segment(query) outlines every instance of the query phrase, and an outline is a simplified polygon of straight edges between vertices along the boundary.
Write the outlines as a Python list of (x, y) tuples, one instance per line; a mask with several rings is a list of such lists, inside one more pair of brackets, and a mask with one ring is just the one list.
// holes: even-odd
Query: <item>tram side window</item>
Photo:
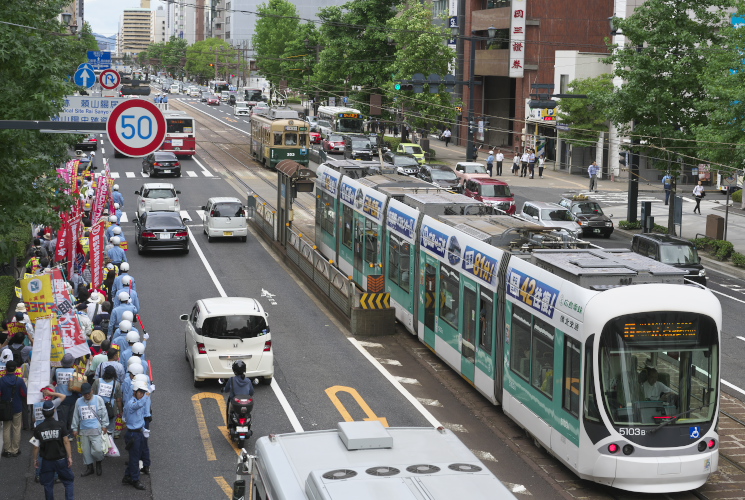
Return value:
[(410, 290), (410, 258), (411, 248), (410, 243), (402, 240), (400, 250), (400, 281), (399, 285), (404, 291), (409, 292)]
[(584, 399), (584, 415), (586, 419), (594, 421), (600, 421), (600, 416), (595, 393), (594, 374), (592, 359), (594, 335), (587, 340), (585, 347), (585, 376)]
[(376, 224), (368, 219), (365, 219), (365, 261), (369, 263), (377, 263), (378, 237)]
[(388, 275), (390, 280), (398, 285), (402, 289), (408, 293), (410, 289), (409, 281), (410, 249), (410, 244), (398, 236), (389, 233), (389, 268)]
[(511, 348), (511, 369), (527, 381), (530, 377), (531, 341), (531, 315), (513, 305), (511, 328), (512, 333)]
[(285, 145), (290, 146), (296, 146), (298, 141), (296, 133), (286, 133), (285, 136)]
[(535, 317), (533, 323), (533, 347), (532, 351), (533, 357), (532, 369), (533, 367), (532, 380), (533, 386), (552, 399), (553, 391), (554, 369), (554, 330), (551, 325)]
[(563, 393), (563, 408), (575, 416), (579, 417), (580, 378), (581, 348), (579, 342), (566, 336), (564, 350), (564, 382), (562, 387)]
[(342, 244), (351, 250), (352, 248), (353, 219), (353, 211), (349, 206), (343, 205), (343, 219), (342, 238)]
[(334, 229), (335, 227), (335, 218), (336, 214), (334, 208), (334, 198), (327, 193), (323, 192), (321, 198), (321, 211), (322, 215), (321, 228), (327, 233), (333, 236), (335, 233)]
[(440, 318), (453, 327), (458, 330), (458, 318), (460, 294), (458, 274), (453, 270), (447, 266), (441, 264), (440, 275)]
[(274, 132), (274, 138), (273, 145), (282, 145), (282, 132)]
[(325, 207), (324, 206), (323, 196), (318, 196), (316, 199), (316, 208), (315, 219), (316, 225), (323, 227), (323, 215)]
[(480, 300), (479, 310), (480, 320), (480, 334), (479, 343), (482, 349), (491, 355), (492, 349), (492, 325), (493, 303), (492, 299), (486, 296), (482, 293)]

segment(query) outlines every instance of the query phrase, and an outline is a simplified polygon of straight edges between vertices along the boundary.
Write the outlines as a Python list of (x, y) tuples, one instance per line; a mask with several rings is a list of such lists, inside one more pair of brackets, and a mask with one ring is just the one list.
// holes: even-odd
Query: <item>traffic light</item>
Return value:
[(531, 109), (554, 109), (558, 103), (556, 101), (549, 99), (545, 100), (541, 100), (531, 99), (528, 104)]
[(209, 65), (210, 67), (214, 67), (214, 63), (210, 63)]
[(404, 91), (410, 91), (414, 90), (414, 85), (409, 83), (399, 83), (395, 84), (395, 90)]
[(455, 91), (455, 85), (456, 78), (455, 80), (455, 75), (449, 74), (444, 76), (444, 81), (445, 91), (450, 93), (454, 93)]
[(433, 94), (438, 94), (439, 92), (439, 87), (441, 79), (439, 75), (435, 74), (430, 74), (428, 78), (429, 84), (429, 92)]

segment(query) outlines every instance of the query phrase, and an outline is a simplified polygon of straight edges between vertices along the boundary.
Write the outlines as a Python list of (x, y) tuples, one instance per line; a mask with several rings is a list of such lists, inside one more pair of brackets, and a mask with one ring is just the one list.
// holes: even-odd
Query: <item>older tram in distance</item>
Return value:
[(252, 114), (251, 119), (251, 133), (250, 150), (255, 159), (265, 167), (275, 169), (278, 163), (287, 159), (293, 160), (307, 167), (309, 159), (309, 124), (298, 116), (297, 111), (287, 108), (271, 108), (266, 115)]
[(474, 200), (452, 193), (410, 192), (397, 199), (376, 188), (372, 177), (355, 180), (323, 165), (317, 171), (316, 241), (320, 252), (351, 277), (365, 291), (369, 277), (382, 275), (398, 320), (492, 403), (497, 404), (539, 444), (582, 478), (629, 491), (650, 493), (684, 491), (699, 487), (718, 469), (719, 439), (717, 430), (720, 384), (722, 306), (710, 290), (684, 282), (686, 272), (631, 252), (587, 248), (586, 242), (556, 235), (551, 230), (507, 215), (474, 215)]

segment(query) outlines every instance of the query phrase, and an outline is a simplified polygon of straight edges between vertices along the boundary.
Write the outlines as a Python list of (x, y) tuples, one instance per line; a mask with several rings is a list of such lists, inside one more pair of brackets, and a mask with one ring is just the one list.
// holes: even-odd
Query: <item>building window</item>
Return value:
[(434, 17), (438, 17), (449, 14), (448, 0), (433, 0), (433, 13)]
[(226, 24), (230, 24), (230, 19), (232, 18), (228, 17), (227, 17), (225, 22)]
[(227, 2), (226, 4), (226, 8), (227, 10), (231, 10), (231, 8), (232, 2)]
[(218, 23), (215, 25), (216, 29), (221, 30), (222, 28), (222, 24), (220, 23)]
[(560, 93), (563, 94), (569, 93), (568, 92), (569, 75), (565, 74), (561, 74), (560, 77)]
[(487, 0), (486, 3), (486, 9), (509, 7), (511, 6), (511, 0)]

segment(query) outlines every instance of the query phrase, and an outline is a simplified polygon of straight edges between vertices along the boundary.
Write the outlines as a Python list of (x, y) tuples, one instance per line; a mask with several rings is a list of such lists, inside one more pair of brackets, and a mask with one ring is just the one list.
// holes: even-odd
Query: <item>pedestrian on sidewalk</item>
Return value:
[(525, 177), (527, 176), (527, 172), (530, 154), (529, 156), (529, 149), (525, 149), (521, 157), (521, 168), (520, 177)]
[(534, 179), (535, 167), (536, 159), (535, 150), (531, 149), (530, 148), (529, 159), (529, 165), (530, 179)]
[(54, 419), (55, 409), (53, 401), (44, 401), (42, 408), (42, 414), (45, 420), (35, 428), (32, 443), (34, 447), (33, 451), (34, 465), (40, 469), (40, 483), (44, 486), (45, 498), (54, 499), (54, 493), (55, 473), (59, 478), (65, 487), (65, 499), (74, 499), (74, 475), (71, 469), (73, 461), (69, 438), (63, 424)]
[(494, 160), (495, 159), (493, 150), (489, 150), (489, 155), (487, 158), (487, 170), (490, 177), (492, 177)]
[(662, 178), (662, 184), (665, 191), (665, 205), (668, 205), (671, 193), (672, 187), (672, 178), (669, 172)]
[(520, 151), (515, 150), (513, 156), (513, 162), (512, 171), (513, 175), (517, 176), (520, 166), (521, 156), (519, 152)]
[(543, 173), (545, 165), (545, 155), (541, 155), (538, 159), (539, 163), (539, 178), (543, 179)]
[(596, 161), (593, 161), (591, 165), (588, 168), (588, 175), (590, 179), (589, 187), (589, 191), (592, 192), (594, 191), (597, 192), (597, 176), (601, 168), (598, 166)]
[(448, 147), (452, 133), (448, 126), (442, 133), (442, 137), (445, 143), (445, 147)]
[(700, 201), (705, 197), (705, 190), (702, 184), (702, 181), (699, 180), (697, 185), (694, 188), (692, 192), (696, 199), (696, 205), (693, 211), (695, 214), (698, 210), (698, 214), (701, 215), (700, 205)]
[(497, 166), (497, 176), (501, 176), (502, 174), (503, 163), (504, 159), (504, 154), (500, 151), (502, 150), (497, 150), (497, 153), (495, 157), (496, 162)]
[(102, 463), (105, 454), (104, 447), (104, 439), (109, 439), (107, 429), (109, 425), (108, 413), (103, 398), (93, 393), (91, 384), (87, 383), (82, 384), (81, 391), (82, 397), (77, 400), (74, 410), (72, 428), (74, 437), (80, 439), (84, 463), (87, 469), (80, 475), (83, 477), (91, 475), (95, 472), (98, 476), (102, 475)]
[(18, 366), (15, 360), (8, 360), (5, 366), (5, 374), (0, 380), (0, 400), (12, 403), (11, 418), (3, 422), (3, 446), (2, 457), (16, 457), (21, 454), (20, 449), (22, 418), (24, 399), (27, 395), (27, 389), (23, 379), (17, 375), (16, 370)]

